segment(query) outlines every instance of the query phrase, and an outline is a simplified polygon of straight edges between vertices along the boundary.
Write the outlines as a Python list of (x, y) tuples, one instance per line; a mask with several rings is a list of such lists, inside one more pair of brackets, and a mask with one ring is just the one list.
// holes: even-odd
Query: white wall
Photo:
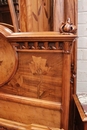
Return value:
[(79, 36), (78, 40), (78, 44), (77, 59), (77, 93), (80, 92), (87, 92), (87, 0), (78, 0), (78, 36)]

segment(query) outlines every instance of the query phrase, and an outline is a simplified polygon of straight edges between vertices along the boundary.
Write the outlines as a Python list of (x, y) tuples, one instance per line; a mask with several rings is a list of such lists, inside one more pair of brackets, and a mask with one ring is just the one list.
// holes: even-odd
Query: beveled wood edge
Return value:
[(22, 130), (26, 130), (27, 125), (26, 125), (22, 123), (17, 122), (10, 120), (2, 118), (0, 118), (0, 127), (5, 128), (3, 127), (11, 129), (14, 128), (12, 129)]
[(39, 52), (43, 53), (41, 52), (46, 53), (64, 53), (64, 51), (62, 50), (54, 50), (56, 51), (50, 50), (35, 50), (23, 49), (16, 49), (17, 52), (26, 52), (33, 53), (31, 52), (36, 53), (41, 53)]
[(22, 42), (25, 41), (23, 42), (28, 41), (30, 42), (31, 41), (35, 42), (33, 41), (72, 41), (76, 39), (77, 37), (77, 35), (65, 35), (61, 34), (58, 32), (21, 32), (17, 33), (12, 33), (11, 35), (7, 36), (7, 39), (11, 42)]
[(87, 117), (84, 112), (82, 107), (77, 96), (78, 95), (73, 95), (74, 101), (79, 113), (81, 118), (83, 122), (87, 122)]
[(2, 25), (0, 25), (0, 26), (0, 35), (6, 38), (7, 36), (12, 34), (14, 32), (7, 27)]
[(45, 32), (17, 32), (19, 33), (15, 32), (14, 32), (7, 27), (6, 28), (7, 24), (6, 26), (0, 25), (0, 35), (4, 35), (2, 36), (6, 37), (7, 40), (11, 42), (21, 42), (25, 41), (23, 42), (28, 41), (73, 41), (77, 39), (77, 35), (71, 34), (62, 34), (58, 32), (53, 32), (55, 31), (51, 32), (53, 31)]
[(1, 22), (0, 21), (0, 25), (4, 26), (8, 28), (14, 32), (14, 28), (13, 25)]
[(65, 129), (55, 128), (54, 128), (42, 125), (36, 124), (25, 124), (14, 121), (2, 118), (0, 118), (0, 126), (3, 128), (7, 128), (15, 130), (13, 129), (17, 130), (15, 129), (20, 130), (63, 130)]
[(20, 104), (33, 106), (43, 108), (52, 110), (56, 110), (61, 111), (62, 109), (61, 102), (55, 102), (43, 100), (41, 99), (42, 100), (38, 99), (32, 98), (20, 96), (13, 95), (0, 92), (0, 100), (2, 100), (10, 102), (19, 103)]

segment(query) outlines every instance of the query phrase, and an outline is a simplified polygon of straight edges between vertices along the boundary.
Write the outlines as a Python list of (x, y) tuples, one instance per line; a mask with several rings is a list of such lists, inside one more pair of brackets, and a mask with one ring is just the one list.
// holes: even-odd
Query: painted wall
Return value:
[(78, 36), (79, 36), (78, 40), (78, 44), (77, 59), (77, 93), (80, 92), (87, 92), (87, 0), (78, 0)]

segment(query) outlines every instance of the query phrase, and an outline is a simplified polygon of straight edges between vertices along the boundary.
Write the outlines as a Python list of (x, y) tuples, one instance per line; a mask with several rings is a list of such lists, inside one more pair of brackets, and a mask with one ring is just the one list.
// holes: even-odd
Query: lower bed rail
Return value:
[(46, 126), (35, 124), (25, 124), (16, 122), (9, 120), (5, 120), (7, 119), (0, 118), (0, 130), (65, 130), (63, 129), (55, 128), (51, 128)]
[[(26, 97), (18, 96), (4, 93), (0, 93), (0, 116), (1, 118), (13, 121), (19, 122), (25, 124), (37, 124), (50, 127), (55, 128), (53, 127), (57, 128), (61, 128), (61, 116), (62, 110), (61, 110), (62, 108), (61, 103), (55, 102), (55, 103), (51, 101), (48, 101), (37, 99)], [(7, 123), (6, 123), (7, 125), (9, 124)]]

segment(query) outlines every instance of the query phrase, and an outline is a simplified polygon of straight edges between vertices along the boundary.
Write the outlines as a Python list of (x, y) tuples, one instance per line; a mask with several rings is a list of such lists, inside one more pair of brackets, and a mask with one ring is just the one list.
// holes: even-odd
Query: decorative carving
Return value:
[(63, 50), (64, 43), (63, 45), (64, 42), (51, 42), (53, 43), (47, 42), (48, 43), (43, 42), (41, 43), (37, 42), (37, 46), (33, 43), (35, 42), (30, 43), (32, 42), (28, 42), (28, 48), (26, 48), (25, 43), (20, 43), (14, 44), (13, 42), (13, 46), (14, 46), (18, 49), (23, 49), (36, 50)]
[(76, 33), (77, 29), (75, 25), (74, 25), (70, 22), (70, 18), (69, 17), (65, 23), (62, 23), (62, 24), (59, 29), (60, 31), (60, 33), (66, 33), (64, 34), (71, 33)]

